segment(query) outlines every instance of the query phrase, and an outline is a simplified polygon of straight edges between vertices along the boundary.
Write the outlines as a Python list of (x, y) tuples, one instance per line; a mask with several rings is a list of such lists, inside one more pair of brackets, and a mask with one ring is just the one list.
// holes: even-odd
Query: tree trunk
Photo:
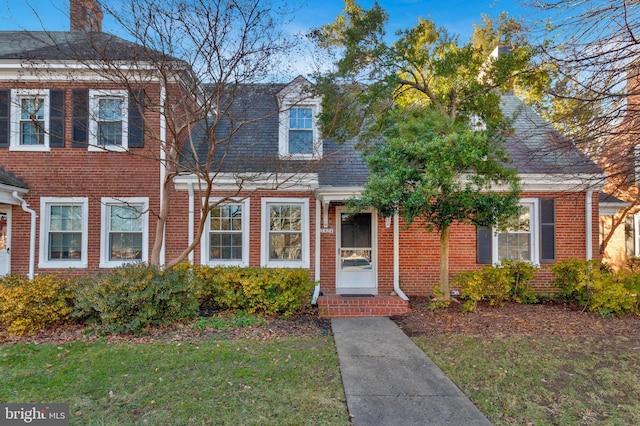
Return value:
[(446, 226), (441, 230), (440, 237), (440, 289), (442, 293), (442, 297), (446, 300), (449, 300), (451, 296), (450, 292), (449, 283), (449, 246), (450, 226)]

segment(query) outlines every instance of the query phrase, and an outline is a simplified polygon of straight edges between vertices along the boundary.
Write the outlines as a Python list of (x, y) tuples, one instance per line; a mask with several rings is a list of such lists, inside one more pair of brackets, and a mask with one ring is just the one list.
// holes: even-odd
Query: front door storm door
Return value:
[(342, 294), (377, 294), (376, 274), (377, 270), (376, 241), (376, 215), (371, 211), (349, 214), (342, 209), (338, 209), (339, 231), (337, 236), (338, 254), (337, 293)]

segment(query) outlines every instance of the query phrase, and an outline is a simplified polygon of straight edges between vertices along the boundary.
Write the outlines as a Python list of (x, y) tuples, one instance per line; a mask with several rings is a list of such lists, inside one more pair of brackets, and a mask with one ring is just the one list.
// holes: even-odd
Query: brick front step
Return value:
[(387, 316), (403, 314), (410, 312), (409, 303), (396, 296), (380, 296), (366, 297), (356, 296), (346, 297), (338, 295), (328, 295), (326, 296), (320, 296), (318, 300), (319, 316), (325, 318), (363, 317), (374, 316)]

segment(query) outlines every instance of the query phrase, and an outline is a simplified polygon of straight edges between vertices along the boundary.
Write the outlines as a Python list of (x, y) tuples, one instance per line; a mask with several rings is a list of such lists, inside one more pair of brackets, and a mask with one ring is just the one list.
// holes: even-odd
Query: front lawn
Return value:
[(436, 312), (429, 310), (426, 304), (414, 302), (412, 314), (395, 318), (399, 324), (440, 368), (445, 372), (495, 425), (628, 425), (640, 423), (640, 316), (603, 317), (595, 313), (584, 312), (580, 307), (568, 304), (519, 305), (510, 303), (500, 309), (484, 306), (478, 314), (462, 314), (459, 304)]
[(331, 336), (281, 338), (264, 341), (244, 339), (157, 343), (113, 343), (21, 344), (0, 346), (0, 402), (46, 402), (71, 404), (71, 425), (131, 425), (135, 424), (164, 425), (204, 425), (227, 424), (241, 425), (328, 424), (332, 425), (349, 424), (335, 348)]

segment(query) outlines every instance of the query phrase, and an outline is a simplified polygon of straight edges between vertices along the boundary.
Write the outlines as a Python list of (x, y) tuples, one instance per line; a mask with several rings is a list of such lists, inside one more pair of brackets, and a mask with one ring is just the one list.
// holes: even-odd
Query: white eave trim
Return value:
[(363, 187), (322, 187), (316, 190), (316, 196), (322, 203), (341, 202), (360, 196), (363, 190)]
[[(595, 191), (601, 191), (606, 181), (606, 176), (603, 174), (519, 174), (521, 192), (581, 192), (589, 189)], [(495, 191), (506, 191), (510, 189), (507, 186), (501, 185), (497, 185), (490, 188)]]
[(15, 192), (21, 196), (28, 193), (30, 191), (24, 188), (11, 186), (10, 185), (0, 184), (0, 203), (5, 204), (16, 205), (20, 205), (20, 203), (12, 194)]
[(617, 214), (620, 209), (631, 206), (631, 203), (621, 202), (599, 202), (599, 216), (613, 216)]
[[(214, 186), (213, 190), (217, 191), (224, 190), (295, 190), (299, 191), (310, 190), (314, 190), (318, 188), (318, 177), (317, 173), (296, 174), (297, 173), (218, 173), (213, 180)], [(179, 191), (187, 191), (190, 182), (195, 189), (204, 187), (205, 185), (196, 174), (174, 177), (175, 189)]]

